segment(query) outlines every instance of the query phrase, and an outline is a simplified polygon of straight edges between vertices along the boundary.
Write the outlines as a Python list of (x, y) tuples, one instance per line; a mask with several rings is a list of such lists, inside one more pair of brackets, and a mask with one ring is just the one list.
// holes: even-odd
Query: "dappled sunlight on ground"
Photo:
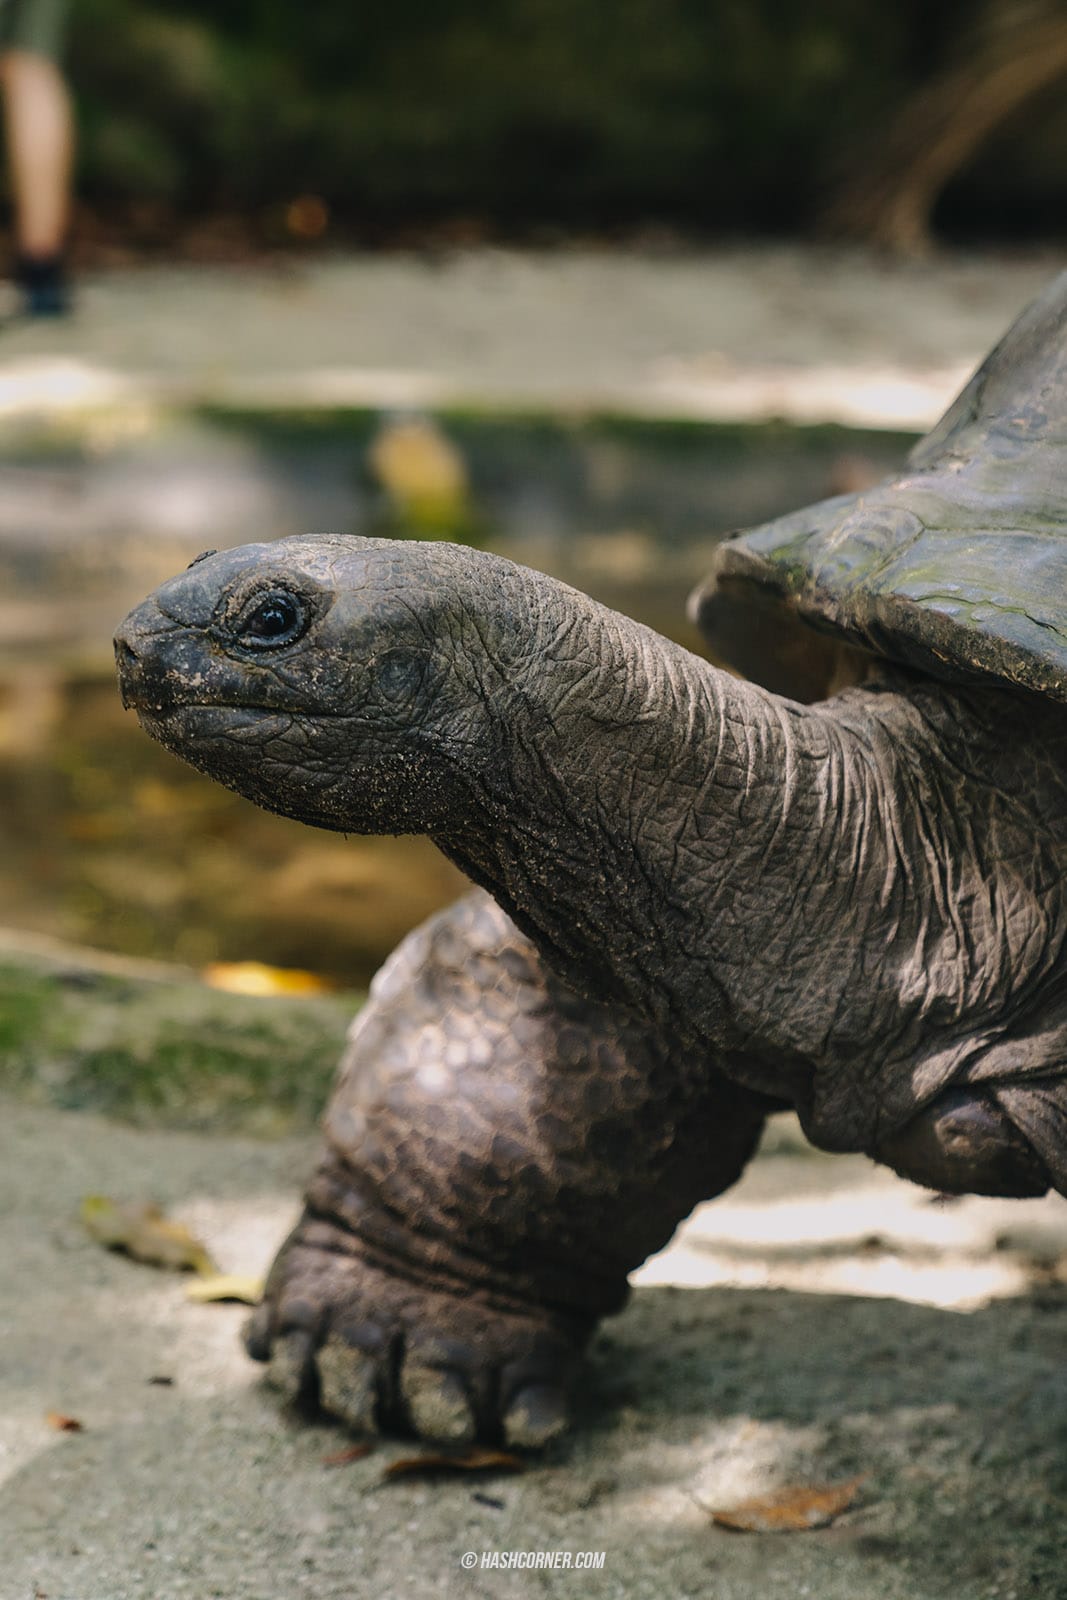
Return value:
[(794, 1288), (814, 1292), (883, 1296), (944, 1308), (968, 1309), (994, 1298), (1021, 1294), (1037, 1281), (1067, 1281), (1067, 1204), (1058, 1196), (1023, 1201), (936, 1196), (861, 1158), (805, 1154), (797, 1131), (795, 1155), (772, 1155), (755, 1164), (734, 1191), (696, 1210), (667, 1249), (651, 1259), (632, 1277), (635, 1284), (721, 1285)]

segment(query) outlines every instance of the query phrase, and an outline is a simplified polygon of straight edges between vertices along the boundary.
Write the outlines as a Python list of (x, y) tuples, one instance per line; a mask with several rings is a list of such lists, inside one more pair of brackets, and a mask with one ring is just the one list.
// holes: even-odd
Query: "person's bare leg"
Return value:
[(0, 57), (0, 80), (3, 86), (5, 127), (16, 213), (16, 236), (20, 253), (35, 258), (58, 255), (64, 246), (69, 218), (70, 179), (73, 153), (73, 118), (69, 93), (59, 68), (46, 57), (22, 50), (9, 50)]
[[(0, 55), (0, 83), (3, 89), (5, 131), (14, 201), (17, 262), (16, 275), (23, 286), (31, 309), (65, 309), (61, 263), (69, 222), (71, 173), (74, 141), (70, 95), (58, 66), (45, 56), (15, 48)], [(34, 307), (34, 289), (54, 290), (55, 305), (46, 291), (47, 306)]]

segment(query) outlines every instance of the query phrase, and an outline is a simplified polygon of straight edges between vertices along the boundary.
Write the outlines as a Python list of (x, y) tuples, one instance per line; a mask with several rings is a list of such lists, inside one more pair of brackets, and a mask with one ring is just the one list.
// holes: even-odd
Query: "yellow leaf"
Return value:
[(431, 418), (409, 417), (389, 421), (373, 441), (368, 452), (369, 465), (381, 484), (394, 499), (405, 507), (461, 507), (467, 491), (467, 472), (462, 456)]
[(227, 992), (256, 996), (289, 995), (306, 995), (330, 992), (334, 986), (329, 980), (309, 971), (274, 967), (261, 963), (249, 961), (245, 962), (213, 962), (202, 968), (201, 977), (208, 986)]
[(710, 1510), (714, 1523), (732, 1530), (760, 1532), (803, 1531), (828, 1525), (855, 1501), (860, 1486), (865, 1478), (865, 1473), (836, 1485), (788, 1487), (766, 1496), (749, 1499), (732, 1508)]
[(264, 1278), (251, 1275), (226, 1274), (204, 1275), (186, 1286), (186, 1298), (197, 1303), (206, 1303), (234, 1301), (255, 1305), (263, 1298)]
[(206, 1276), (216, 1274), (218, 1270), (204, 1245), (191, 1234), (185, 1225), (168, 1220), (156, 1204), (148, 1202), (118, 1202), (106, 1196), (92, 1195), (84, 1198), (81, 1204), (81, 1217), (90, 1235), (105, 1247), (124, 1251), (138, 1261), (172, 1270), (192, 1270)]

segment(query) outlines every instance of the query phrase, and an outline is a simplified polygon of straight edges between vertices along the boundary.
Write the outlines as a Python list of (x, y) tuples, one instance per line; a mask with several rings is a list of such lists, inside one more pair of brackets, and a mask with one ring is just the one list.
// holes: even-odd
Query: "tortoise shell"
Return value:
[(803, 700), (827, 691), (841, 666), (840, 651), (807, 649), (811, 634), (794, 626), (797, 618), (835, 640), (951, 680), (994, 680), (1067, 702), (1067, 276), (1064, 272), (1023, 313), (970, 380), (937, 426), (911, 451), (904, 472), (862, 492), (827, 500), (726, 541), (717, 549), (711, 576), (692, 598), (691, 610), (717, 653), (756, 681)]

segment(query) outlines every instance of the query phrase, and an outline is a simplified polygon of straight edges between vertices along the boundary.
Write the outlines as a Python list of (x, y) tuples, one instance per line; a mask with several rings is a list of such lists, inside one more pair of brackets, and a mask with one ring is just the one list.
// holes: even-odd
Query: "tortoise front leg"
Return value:
[(324, 1407), (359, 1428), (401, 1425), (433, 1439), (502, 1438), (515, 1445), (539, 1446), (567, 1425), (569, 1389), (584, 1345), (599, 1318), (625, 1304), (628, 1272), (664, 1243), (693, 1205), (733, 1184), (756, 1145), (766, 1104), (678, 1051), (634, 1019), (580, 999), (544, 969), (534, 949), (488, 896), (475, 892), (413, 933), (382, 970), (351, 1035), (325, 1125), (325, 1147), (297, 1227), (282, 1248), (247, 1336), (248, 1348), (286, 1392), (317, 1396)]

